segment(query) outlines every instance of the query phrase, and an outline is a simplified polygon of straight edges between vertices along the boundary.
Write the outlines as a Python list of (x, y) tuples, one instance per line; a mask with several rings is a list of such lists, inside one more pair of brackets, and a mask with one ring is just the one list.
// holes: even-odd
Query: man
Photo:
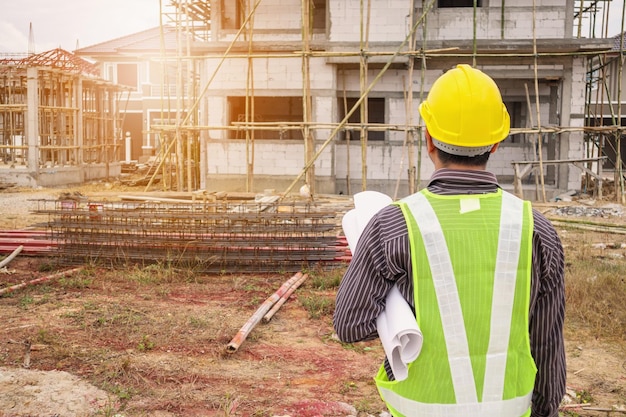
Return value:
[(414, 311), (424, 343), (417, 359), (408, 365), (408, 378), (396, 381), (387, 358), (375, 379), (381, 396), (394, 416), (472, 416), (481, 417), (558, 416), (558, 408), (565, 391), (565, 357), (562, 331), (564, 316), (564, 259), (562, 246), (555, 230), (547, 219), (525, 202), (501, 189), (494, 175), (486, 170), (488, 158), (509, 133), (510, 119), (494, 81), (484, 73), (467, 65), (459, 65), (440, 76), (418, 110), (425, 122), (427, 151), (436, 169), (427, 188), (379, 211), (364, 229), (337, 294), (334, 324), (338, 337), (346, 343), (377, 338), (376, 318), (385, 308), (386, 295), (395, 284)]

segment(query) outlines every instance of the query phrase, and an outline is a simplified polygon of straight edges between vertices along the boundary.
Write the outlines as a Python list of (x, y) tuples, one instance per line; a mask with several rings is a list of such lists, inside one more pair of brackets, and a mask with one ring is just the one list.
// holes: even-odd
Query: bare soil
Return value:
[[(268, 323), (259, 322), (233, 354), (225, 348), (265, 299), (290, 278), (291, 274), (200, 275), (161, 268), (130, 268), (118, 270), (88, 267), (79, 273), (22, 288), (0, 297), (0, 417), (101, 416), (258, 416), (324, 417), (329, 416), (384, 416), (384, 408), (372, 380), (384, 354), (378, 340), (350, 345), (340, 343), (333, 337), (332, 316), (335, 288), (323, 288), (314, 270)], [(567, 415), (597, 416), (626, 414), (626, 347), (623, 338), (597, 339), (585, 329), (568, 324), (566, 344), (568, 359), (568, 395), (561, 410)], [(54, 258), (18, 256), (0, 274), (0, 289), (53, 273)], [(55, 190), (25, 191), (0, 193), (0, 229), (19, 229), (44, 220), (17, 208), (24, 195), (55, 194)], [(626, 236), (586, 231), (584, 241), (578, 233), (566, 232), (561, 236), (566, 246), (612, 241), (611, 255), (624, 264), (626, 251), (618, 243), (626, 243)], [(607, 257), (607, 248), (589, 248)], [(94, 190), (80, 189), (86, 194)]]

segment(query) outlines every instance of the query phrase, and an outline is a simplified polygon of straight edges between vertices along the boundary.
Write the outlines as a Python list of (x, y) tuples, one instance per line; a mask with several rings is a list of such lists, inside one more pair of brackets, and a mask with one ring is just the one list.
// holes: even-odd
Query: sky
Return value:
[[(60, 47), (68, 51), (76, 50), (77, 42), (79, 47), (85, 47), (134, 33), (146, 29), (159, 26), (160, 0), (0, 0), (0, 54), (4, 52), (15, 53), (27, 53), (29, 45), (29, 29), (32, 22), (35, 47), (35, 52), (39, 53)], [(165, 6), (167, 0), (162, 0)]]
[[(164, 7), (168, 4), (168, 0), (0, 0), (0, 53), (28, 53), (29, 27), (32, 22), (36, 53), (43, 52), (60, 47), (69, 51), (75, 50), (77, 46), (84, 47), (110, 40), (159, 25), (160, 1)], [(610, 8), (609, 38), (620, 33), (623, 0), (612, 0)], [(590, 32), (586, 26), (582, 33), (585, 37)], [(599, 28), (597, 33), (601, 33)]]

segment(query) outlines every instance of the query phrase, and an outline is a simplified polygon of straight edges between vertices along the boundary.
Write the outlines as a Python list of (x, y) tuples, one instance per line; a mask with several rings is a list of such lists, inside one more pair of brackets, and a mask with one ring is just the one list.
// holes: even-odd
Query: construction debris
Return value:
[(293, 291), (309, 276), (299, 271), (288, 280), (273, 294), (265, 300), (229, 343), (226, 348), (226, 353), (235, 353), (254, 327), (272, 311), (274, 306), (278, 305), (278, 309), (286, 300)]

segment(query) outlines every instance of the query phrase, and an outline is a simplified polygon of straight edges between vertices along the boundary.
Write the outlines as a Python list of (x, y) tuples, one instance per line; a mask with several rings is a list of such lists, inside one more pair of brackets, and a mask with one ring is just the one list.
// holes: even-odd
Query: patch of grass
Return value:
[(55, 343), (58, 337), (54, 334), (50, 332), (46, 329), (44, 328), (40, 328), (37, 333), (36, 338), (37, 342), (43, 344), (50, 344)]
[(129, 271), (126, 275), (129, 280), (145, 285), (150, 285), (163, 283), (192, 282), (195, 280), (195, 272), (191, 269), (179, 269), (174, 267), (168, 263), (162, 263), (160, 262), (144, 266), (135, 265), (129, 268)]
[(88, 288), (93, 284), (94, 278), (88, 274), (83, 273), (79, 273), (66, 277), (61, 277), (58, 282), (60, 286), (66, 289), (83, 289)]
[(333, 314), (335, 306), (334, 300), (317, 294), (310, 295), (305, 295), (298, 298), (301, 303), (309, 315), (309, 318), (314, 319), (318, 319), (324, 316), (331, 315)]
[(38, 272), (49, 272), (54, 270), (55, 268), (53, 264), (51, 263), (43, 263), (38, 266)]
[(323, 291), (328, 290), (333, 290), (338, 288), (344, 273), (345, 273), (345, 268), (336, 268), (328, 270), (320, 270), (304, 271), (309, 274), (309, 279), (307, 280), (312, 288)]
[(587, 249), (570, 253), (566, 252), (566, 319), (577, 328), (582, 328), (589, 332), (592, 337), (613, 340), (626, 340), (626, 307), (624, 303), (626, 296), (626, 263), (619, 259), (608, 259), (595, 255)]
[(235, 396), (230, 394), (226, 394), (220, 401), (219, 406), (219, 410), (222, 416), (227, 417), (232, 416), (236, 412), (239, 405), (239, 399)]
[(70, 312), (65, 314), (64, 317), (70, 318), (83, 328), (91, 327), (96, 328), (105, 327), (120, 326), (127, 329), (131, 328), (145, 321), (145, 314), (129, 307), (118, 304), (113, 304), (99, 305), (92, 302), (85, 302), (80, 310)]
[(200, 328), (206, 328), (208, 327), (210, 323), (206, 319), (199, 317), (189, 317), (188, 322), (189, 326), (199, 329)]
[(152, 341), (148, 335), (144, 335), (140, 341), (137, 346), (137, 350), (141, 352), (144, 352), (149, 351), (155, 348), (156, 344)]
[(109, 398), (103, 409), (100, 410), (94, 415), (98, 417), (100, 416), (105, 417), (112, 417), (119, 416), (118, 411), (119, 411), (118, 404), (110, 398)]
[(354, 405), (355, 409), (358, 411), (358, 415), (364, 414), (367, 415), (379, 415), (382, 411), (379, 403), (377, 399), (367, 398), (362, 398), (357, 401)]
[(19, 307), (22, 309), (28, 309), (34, 302), (34, 298), (30, 295), (23, 295), (19, 300)]
[(131, 399), (134, 394), (134, 390), (131, 388), (122, 386), (118, 384), (108, 384), (104, 384), (103, 389), (111, 393), (117, 397), (120, 401), (125, 402)]

